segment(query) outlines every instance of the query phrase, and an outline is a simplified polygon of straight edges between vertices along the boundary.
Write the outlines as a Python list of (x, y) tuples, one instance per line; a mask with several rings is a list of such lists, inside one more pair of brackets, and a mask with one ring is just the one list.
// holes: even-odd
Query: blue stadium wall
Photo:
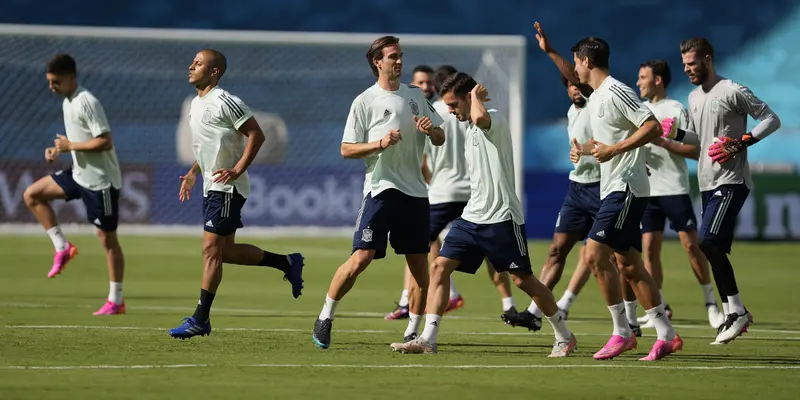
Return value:
[[(665, 58), (673, 67), (672, 97), (684, 101), (691, 88), (681, 71), (678, 43), (691, 36), (706, 36), (714, 44), (719, 72), (748, 86), (780, 115), (783, 121), (782, 140), (770, 140), (751, 149), (751, 161), (768, 164), (781, 163), (797, 165), (800, 158), (791, 150), (800, 147), (800, 121), (795, 94), (800, 90), (800, 79), (792, 67), (800, 63), (800, 5), (797, 0), (771, 0), (767, 2), (672, 0), (628, 0), (552, 2), (516, 1), (492, 2), (466, 0), (429, 2), (418, 0), (349, 1), (269, 0), (236, 2), (236, 7), (203, 0), (151, 0), (108, 2), (77, 0), (69, 2), (46, 0), (12, 0), (4, 2), (0, 22), (7, 23), (141, 27), (242, 29), (255, 30), (370, 32), (456, 34), (520, 34), (528, 36), (526, 93), (527, 101), (525, 148), (526, 197), (529, 237), (549, 237), (566, 185), (566, 172), (571, 167), (565, 156), (568, 146), (565, 136), (564, 115), (569, 104), (552, 65), (536, 47), (532, 25), (536, 19), (544, 23), (557, 49), (565, 53), (574, 42), (587, 35), (602, 36), (612, 45), (612, 74), (631, 85), (635, 83), (638, 65), (648, 58)], [(141, 152), (121, 153), (122, 163), (147, 163)], [(346, 214), (328, 224), (352, 223)], [(157, 181), (152, 185), (155, 195), (162, 184)], [(171, 137), (168, 146), (176, 146)], [(122, 138), (118, 147), (126, 146)]]

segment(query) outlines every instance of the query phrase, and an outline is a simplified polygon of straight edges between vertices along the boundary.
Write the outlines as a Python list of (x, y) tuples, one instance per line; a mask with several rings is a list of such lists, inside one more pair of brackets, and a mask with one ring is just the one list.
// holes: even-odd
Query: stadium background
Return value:
[[(241, 1), (234, 7), (208, 1), (149, 1), (105, 3), (73, 0), (66, 9), (63, 2), (50, 0), (26, 1), (4, 1), (0, 22), (57, 25), (181, 28), (204, 28), (289, 31), (392, 32), (446, 34), (510, 34), (527, 36), (524, 173), (528, 237), (548, 238), (567, 183), (565, 118), (568, 102), (551, 62), (539, 51), (533, 38), (532, 21), (541, 20), (559, 51), (566, 53), (571, 44), (590, 33), (606, 38), (612, 46), (612, 75), (634, 86), (638, 64), (649, 58), (665, 58), (673, 68), (672, 97), (684, 102), (691, 88), (681, 70), (678, 43), (689, 35), (707, 36), (715, 47), (718, 72), (750, 87), (779, 114), (784, 125), (774, 137), (750, 149), (750, 161), (758, 172), (755, 191), (741, 215), (737, 236), (754, 239), (800, 239), (800, 180), (795, 173), (800, 156), (794, 151), (800, 144), (800, 119), (794, 94), (800, 89), (800, 79), (791, 68), (800, 60), (797, 38), (800, 34), (800, 6), (794, 0), (773, 0), (768, 2), (661, 0), (613, 0), (596, 7), (596, 2), (581, 0), (545, 5), (528, 1), (485, 2), (461, 0), (430, 3), (416, 0), (371, 2), (353, 1)], [(356, 211), (362, 179), (358, 162), (341, 160), (336, 149), (342, 126), (313, 126), (313, 113), (337, 114), (344, 121), (351, 97), (373, 80), (364, 65), (363, 75), (353, 80), (353, 93), (314, 102), (314, 110), (297, 114), (306, 99), (291, 98), (300, 85), (324, 87), (327, 76), (315, 76), (277, 86), (231, 89), (251, 104), (267, 102), (267, 110), (284, 118), (291, 139), (284, 154), (271, 162), (279, 165), (253, 167), (271, 177), (272, 193), (283, 189), (287, 197), (304, 190), (332, 200), (325, 208), (277, 207), (264, 200), (244, 223), (268, 226), (291, 225), (351, 226)], [(135, 53), (116, 54), (113, 48), (96, 47), (118, 62), (121, 74), (108, 80), (145, 78), (127, 98), (108, 98), (98, 93), (108, 113), (127, 181), (123, 221), (156, 224), (197, 224), (201, 215), (164, 200), (177, 192), (176, 177), (183, 172), (175, 135), (181, 103), (192, 94), (191, 87), (165, 94), (158, 87), (181, 81), (194, 47), (189, 44), (176, 72), (162, 72), (155, 62), (152, 70), (125, 74), (125, 57), (135, 57)], [(17, 43), (18, 49), (5, 48), (0, 69), (0, 88), (5, 95), (0, 101), (0, 222), (34, 222), (20, 200), (25, 181), (47, 172), (40, 155), (56, 131), (63, 129), (59, 101), (47, 92), (42, 70), (48, 54), (25, 54), (42, 64), (20, 66), (17, 58), (31, 43)], [(124, 118), (130, 108), (154, 115), (150, 120)], [(82, 220), (78, 215), (68, 208), (60, 210), (64, 220)], [(79, 63), (79, 70), (89, 81), (93, 66)], [(302, 187), (291, 188), (298, 173), (306, 177)], [(308, 146), (331, 148), (309, 156)], [(453, 60), (456, 66), (467, 71), (469, 60)], [(607, 24), (610, 17), (628, 24)], [(253, 62), (264, 62), (256, 54)], [(95, 92), (104, 90), (87, 84)], [(406, 65), (407, 79), (412, 66)]]

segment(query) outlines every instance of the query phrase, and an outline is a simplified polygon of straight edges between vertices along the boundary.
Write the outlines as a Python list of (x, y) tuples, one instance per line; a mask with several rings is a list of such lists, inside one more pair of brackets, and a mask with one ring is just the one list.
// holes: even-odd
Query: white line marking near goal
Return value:
[(721, 370), (793, 370), (800, 369), (800, 366), (752, 365), (693, 366), (667, 365), (617, 364), (549, 364), (517, 365), (482, 365), (476, 364), (454, 365), (398, 364), (375, 365), (341, 364), (236, 364), (231, 365), (219, 364), (154, 364), (150, 365), (64, 365), (0, 366), (4, 370), (74, 370), (97, 369), (169, 369), (192, 368), (218, 368), (222, 367), (245, 368), (320, 368), (343, 369), (647, 369), (670, 370), (706, 370), (710, 371)]
[[(62, 329), (65, 330), (119, 330), (142, 331), (167, 331), (169, 327), (146, 327), (124, 326), (82, 325), (7, 325), (3, 327), (7, 329), (36, 330)], [(457, 335), (480, 336), (513, 336), (542, 337), (546, 336), (525, 331), (520, 330), (515, 332), (483, 331), (485, 332), (472, 331), (461, 331), (447, 332), (448, 334)], [(232, 328), (215, 328), (214, 331), (265, 332), (276, 332), (299, 333), (310, 332), (310, 329), (287, 328), (253, 328), (236, 327)], [(342, 333), (363, 334), (397, 334), (400, 330), (336, 330), (336, 332)], [(736, 340), (777, 340), (800, 341), (800, 337), (772, 337), (756, 336), (746, 337), (742, 336)], [(577, 336), (600, 336), (607, 337), (608, 333), (599, 333), (573, 332)], [(713, 339), (717, 336), (711, 336), (707, 335), (703, 336), (692, 335), (686, 337), (698, 338)]]
[[(318, 316), (318, 313), (303, 311), (238, 308), (214, 308), (214, 313), (234, 314), (241, 313), (261, 314), (267, 316), (272, 315), (306, 317)], [(72, 309), (94, 309), (97, 305), (71, 305), (36, 303), (13, 303), (0, 303), (0, 307), (17, 308), (49, 308)], [(174, 311), (193, 312), (195, 308), (189, 307), (167, 306), (128, 306), (127, 310)], [(336, 316), (340, 318), (357, 317), (366, 317), (383, 318), (385, 314), (376, 312), (339, 312)], [(495, 317), (475, 316), (444, 315), (444, 318), (468, 321), (497, 321), (500, 319)], [(754, 332), (778, 334), (800, 335), (800, 330), (762, 329), (749, 327), (747, 332)], [(696, 329), (710, 331), (715, 330), (707, 325), (696, 325), (674, 324), (672, 326), (679, 329)], [(570, 318), (567, 324), (601, 324), (594, 320), (585, 320)]]

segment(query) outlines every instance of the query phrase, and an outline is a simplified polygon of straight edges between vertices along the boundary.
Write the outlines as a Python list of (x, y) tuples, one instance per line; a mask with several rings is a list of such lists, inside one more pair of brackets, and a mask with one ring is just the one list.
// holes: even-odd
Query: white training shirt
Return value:
[[(579, 143), (584, 144), (593, 138), (590, 123), (590, 112), (588, 109), (589, 98), (586, 104), (581, 109), (572, 104), (567, 112), (568, 126), (568, 134), (570, 147), (573, 147), (573, 139), (577, 139)], [(583, 156), (574, 165), (574, 169), (570, 171), (569, 178), (572, 181), (584, 184), (595, 183), (600, 181), (600, 165), (593, 156)]]
[(231, 193), (235, 190), (246, 199), (250, 193), (250, 183), (247, 170), (235, 180), (231, 181), (227, 184), (214, 183), (213, 173), (221, 168), (231, 169), (238, 163), (244, 152), (247, 137), (237, 130), (254, 115), (242, 100), (217, 86), (213, 88), (203, 97), (197, 96), (191, 101), (190, 122), (192, 134), (193, 152), (202, 172), (204, 197), (208, 195), (208, 191), (217, 191)]
[[(110, 132), (110, 127), (103, 108), (98, 99), (90, 92), (83, 87), (79, 87), (70, 97), (64, 99), (62, 107), (67, 138), (74, 143), (86, 142)], [(86, 189), (97, 191), (112, 187), (119, 190), (122, 186), (121, 173), (116, 152), (113, 147), (108, 150), (90, 152), (84, 151), (71, 151), (73, 162), (72, 173), (74, 181)]]
[[(650, 193), (652, 197), (690, 194), (690, 190), (687, 164), (684, 157), (649, 142), (644, 148), (646, 156), (646, 163), (650, 170)], [(675, 100), (665, 98), (656, 103), (645, 101), (644, 103), (653, 113), (659, 122), (667, 118), (675, 118), (678, 128), (686, 129), (688, 125), (688, 115), (682, 104)]]
[(363, 195), (371, 193), (373, 197), (388, 189), (394, 188), (409, 196), (424, 198), (428, 197), (427, 187), (421, 171), (422, 157), (428, 136), (416, 130), (415, 116), (419, 118), (429, 117), (436, 128), (442, 125), (442, 119), (432, 106), (425, 98), (421, 90), (401, 83), (397, 91), (386, 91), (376, 83), (356, 97), (351, 106), (343, 136), (342, 143), (365, 143), (381, 140), (390, 130), (399, 129), (403, 139), (397, 143), (364, 159), (367, 167)]
[(432, 174), (431, 181), (428, 188), (429, 204), (439, 204), (453, 202), (467, 202), (470, 197), (470, 187), (468, 171), (465, 156), (465, 145), (466, 133), (470, 123), (466, 121), (459, 121), (454, 115), (449, 113), (448, 106), (441, 100), (437, 100), (432, 104), (444, 121), (441, 127), (444, 131), (446, 138), (444, 145), (440, 146), (433, 146), (430, 141), (426, 141), (425, 152), (428, 156), (428, 164)]
[(512, 219), (518, 225), (524, 224), (524, 216), (521, 204), (515, 189), (515, 175), (512, 140), (507, 119), (495, 109), (489, 111), (491, 119), (490, 130), (486, 131), (471, 123), (466, 135), (465, 152), (470, 180), (471, 195), (462, 215), (463, 219), (476, 224), (494, 224)]
[[(587, 107), (591, 112), (591, 122), (592, 132), (596, 140), (609, 146), (621, 142), (629, 137), (649, 118), (654, 118), (653, 113), (641, 101), (634, 91), (628, 86), (609, 75), (593, 93)], [(645, 156), (641, 147), (614, 157), (610, 160), (600, 164), (601, 172), (601, 200), (613, 192), (624, 192), (628, 187), (636, 197), (648, 197), (650, 193), (649, 183), (645, 163)]]

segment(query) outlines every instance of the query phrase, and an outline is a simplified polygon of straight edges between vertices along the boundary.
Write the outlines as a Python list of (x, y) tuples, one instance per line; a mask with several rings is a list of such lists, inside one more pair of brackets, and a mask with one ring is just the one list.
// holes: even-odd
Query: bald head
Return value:
[(227, 61), (225, 56), (220, 52), (216, 50), (210, 49), (204, 49), (199, 52), (203, 53), (205, 61), (209, 68), (213, 70), (215, 68), (219, 70), (219, 74), (216, 79), (219, 79), (223, 76), (226, 70), (227, 66)]

